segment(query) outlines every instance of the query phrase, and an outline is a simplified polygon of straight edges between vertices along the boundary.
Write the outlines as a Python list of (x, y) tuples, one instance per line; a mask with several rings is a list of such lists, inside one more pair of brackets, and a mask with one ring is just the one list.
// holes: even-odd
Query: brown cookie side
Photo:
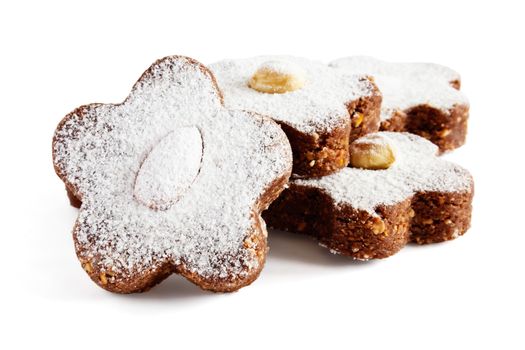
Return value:
[(468, 106), (462, 105), (457, 105), (445, 112), (425, 105), (411, 108), (407, 113), (406, 131), (419, 135), (429, 140), (438, 146), (441, 153), (456, 149), (465, 143), (466, 139), (469, 110)]
[(328, 194), (316, 188), (291, 184), (263, 215), (269, 226), (276, 229), (305, 234), (314, 238), (321, 244), (335, 253), (363, 260), (379, 258), (385, 258), (397, 252), (409, 241), (410, 205), (410, 199), (391, 206), (384, 206), (378, 209), (379, 217), (371, 215), (370, 213), (347, 206), (337, 206)]
[(401, 111), (395, 111), (388, 120), (381, 121), (380, 124), (380, 130), (383, 131), (402, 132), (406, 131), (407, 116), (405, 112)]
[(471, 191), (458, 193), (456, 192), (447, 193), (433, 192), (426, 192), (417, 194), (412, 202), (412, 207), (415, 213), (415, 217), (411, 220), (411, 232), (410, 241), (421, 244), (437, 243), (454, 239), (464, 234), (470, 227), (474, 190), (472, 187)]
[(406, 111), (396, 111), (390, 119), (381, 122), (381, 131), (395, 131), (399, 132), (406, 131), (428, 139), (439, 147), (440, 154), (457, 148), (463, 145), (466, 139), (469, 110), (468, 106), (462, 105), (457, 105), (448, 111), (443, 111), (427, 105), (421, 105), (412, 108)]
[(304, 186), (299, 186), (292, 183), (270, 206), (262, 215), (264, 219), (270, 227), (277, 229), (304, 234), (315, 238), (319, 240), (323, 237), (329, 236), (333, 230), (333, 202), (329, 195), (315, 188)]
[(286, 134), (291, 144), (293, 155), (293, 173), (299, 177), (305, 177), (305, 178), (325, 176), (345, 167), (348, 163), (349, 159), (348, 151), (350, 130), (350, 122), (334, 128), (329, 132), (308, 134), (301, 132), (294, 128), (280, 121), (281, 127)]
[(374, 216), (365, 211), (355, 209), (350, 206), (345, 206), (336, 210), (335, 223), (332, 235), (328, 237), (328, 241), (323, 243), (334, 252), (360, 260), (379, 259), (388, 257), (396, 253), (405, 246), (409, 239), (409, 230), (411, 215), (410, 206), (411, 202), (410, 198), (402, 202), (392, 205), (386, 206), (382, 206), (376, 210), (378, 216)]
[(312, 134), (306, 134), (283, 122), (279, 122), (286, 134), (292, 147), (293, 157), (293, 172), (297, 177), (306, 178), (321, 177), (331, 174), (348, 165), (349, 159), (349, 143), (362, 136), (379, 130), (379, 121), (382, 96), (372, 80), (363, 77), (363, 83), (373, 84), (373, 92), (368, 96), (357, 99), (346, 104), (349, 117), (348, 122), (333, 129), (329, 132), (320, 132)]
[[(389, 119), (381, 122), (380, 130), (400, 132), (406, 131), (420, 136), (429, 140), (438, 146), (441, 153), (453, 150), (463, 145), (466, 140), (469, 112), (469, 105), (456, 105), (452, 108), (445, 111), (426, 105), (419, 105), (404, 111), (395, 111)], [(459, 90), (460, 84), (459, 79), (449, 82), (452, 87)]]
[(364, 135), (378, 131), (380, 126), (380, 115), (382, 99), (382, 95), (377, 87), (373, 82), (373, 78), (368, 78), (368, 81), (372, 83), (373, 88), (372, 93), (370, 96), (360, 98), (347, 104), (347, 108), (351, 121), (351, 131), (349, 139), (349, 143), (351, 143)]
[(277, 229), (300, 233), (311, 236), (335, 253), (362, 260), (386, 258), (396, 253), (410, 241), (422, 244), (439, 242), (456, 238), (469, 228), (471, 215), (473, 191), (444, 193), (429, 192), (419, 193), (401, 202), (389, 206), (381, 205), (376, 210), (377, 216), (347, 205), (336, 206), (328, 194), (316, 188), (291, 184), (263, 215), (269, 226)]

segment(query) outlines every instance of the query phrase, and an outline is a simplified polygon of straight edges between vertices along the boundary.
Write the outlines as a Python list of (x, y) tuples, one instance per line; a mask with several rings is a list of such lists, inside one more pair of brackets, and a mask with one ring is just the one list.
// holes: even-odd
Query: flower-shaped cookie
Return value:
[(339, 59), (329, 64), (345, 72), (357, 74), (367, 74), (373, 77), (383, 96), (383, 101), (381, 109), (381, 130), (390, 131), (406, 131), (417, 134), (428, 139), (439, 146), (441, 152), (454, 149), (464, 144), (467, 130), (467, 123), (469, 111), (469, 102), (463, 93), (459, 91), (460, 87), (460, 77), (458, 73), (449, 68), (437, 64), (427, 63), (392, 63), (381, 61), (370, 57), (357, 56)]
[(410, 241), (421, 244), (439, 242), (453, 239), (466, 232), (470, 225), (473, 191), (473, 181), (471, 175), (462, 167), (436, 157), (438, 148), (426, 139), (408, 133), (381, 132), (362, 137), (351, 145), (352, 165), (334, 174), (318, 179), (298, 179), (291, 181), (290, 187), (274, 202), (263, 216), (271, 227), (308, 234), (316, 238), (333, 252), (364, 260), (389, 257)]
[(379, 130), (379, 115), (381, 100), (381, 95), (372, 81), (364, 75), (347, 74), (322, 63), (296, 57), (280, 56), (262, 56), (239, 60), (226, 60), (210, 65), (224, 94), (225, 106), (233, 109), (248, 110), (269, 116), (280, 124), (290, 140), (294, 157), (293, 173), (301, 177), (316, 177), (329, 174), (347, 165), (349, 156), (348, 151), (349, 142), (365, 134)]
[(80, 107), (65, 117), (58, 126), (53, 141), (53, 157), (56, 171), (73, 195), (82, 202), (73, 234), (78, 257), (86, 271), (94, 281), (107, 290), (124, 293), (145, 291), (172, 273), (179, 273), (203, 288), (218, 291), (232, 291), (250, 283), (257, 277), (264, 263), (266, 252), (266, 230), (260, 214), (284, 187), (291, 172), (291, 150), (285, 135), (277, 124), (270, 119), (248, 112), (226, 110), (223, 106), (221, 94), (209, 69), (189, 58), (174, 56), (159, 60), (146, 71), (134, 86), (130, 94), (122, 104), (93, 104)]

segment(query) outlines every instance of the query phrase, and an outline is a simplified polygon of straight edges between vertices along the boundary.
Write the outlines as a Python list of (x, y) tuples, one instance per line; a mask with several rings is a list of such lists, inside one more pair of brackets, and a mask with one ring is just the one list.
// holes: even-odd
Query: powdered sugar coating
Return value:
[[(345, 105), (359, 98), (369, 96), (374, 92), (374, 85), (362, 75), (348, 74), (329, 67), (322, 63), (301, 58), (286, 56), (260, 56), (251, 58), (235, 60), (225, 60), (210, 65), (224, 94), (224, 102), (228, 108), (254, 111), (285, 123), (304, 133), (328, 132), (349, 122), (349, 115)], [(262, 67), (273, 67), (277, 70), (286, 73), (297, 71), (304, 75), (305, 85), (297, 90), (281, 94), (271, 94), (256, 91), (248, 86), (248, 82), (255, 72)]]
[(366, 74), (372, 76), (383, 96), (381, 112), (381, 121), (389, 120), (397, 111), (404, 111), (419, 105), (428, 105), (446, 113), (456, 105), (468, 105), (468, 100), (464, 94), (450, 85), (451, 82), (460, 82), (460, 77), (458, 73), (447, 67), (431, 63), (391, 63), (364, 56), (356, 56), (337, 59), (329, 65), (345, 72), (355, 74)]
[[(83, 201), (74, 232), (75, 238), (81, 248), (78, 252), (80, 258), (99, 265), (101, 269), (126, 276), (154, 269), (167, 261), (176, 265), (183, 264), (187, 270), (205, 278), (234, 278), (258, 267), (256, 254), (243, 246), (245, 239), (251, 234), (260, 209), (256, 207), (261, 196), (273, 182), (289, 173), (291, 166), (291, 150), (284, 133), (274, 121), (247, 112), (226, 110), (210, 74), (199, 64), (187, 58), (174, 56), (163, 59), (154, 64), (136, 84), (128, 98), (120, 105), (93, 105), (79, 108), (57, 128), (54, 145), (54, 163), (61, 176), (73, 187)], [(141, 165), (153, 148), (174, 130), (187, 127), (198, 128), (202, 138), (202, 156), (199, 173), (177, 202), (166, 210), (152, 210), (135, 198), (133, 189)], [(172, 150), (175, 153), (188, 151), (182, 148)]]
[(396, 149), (396, 161), (386, 170), (370, 170), (347, 167), (334, 174), (316, 179), (301, 179), (293, 180), (292, 184), (317, 188), (326, 192), (338, 206), (348, 205), (354, 208), (366, 211), (372, 215), (377, 215), (375, 209), (381, 205), (392, 205), (403, 201), (418, 192), (466, 192), (472, 189), (472, 179), (468, 171), (455, 164), (436, 157), (439, 148), (424, 138), (408, 133), (381, 132), (373, 134), (369, 134), (358, 140), (365, 141), (373, 137), (376, 143), (378, 135)]
[(261, 64), (258, 68), (258, 70), (266, 70), (275, 72), (284, 75), (288, 75), (297, 76), (304, 79), (305, 73), (304, 69), (299, 65), (291, 61), (285, 60), (269, 60), (271, 61), (266, 61)]
[(352, 142), (352, 144), (370, 144), (382, 146), (385, 145), (393, 146), (389, 139), (386, 137), (381, 133), (375, 133), (371, 134), (367, 134), (366, 137), (361, 137), (358, 139)]

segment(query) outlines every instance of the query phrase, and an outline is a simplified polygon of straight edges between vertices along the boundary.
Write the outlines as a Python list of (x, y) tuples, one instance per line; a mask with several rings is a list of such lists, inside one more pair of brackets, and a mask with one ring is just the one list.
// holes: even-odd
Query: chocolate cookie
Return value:
[(221, 93), (211, 72), (198, 62), (186, 57), (172, 56), (156, 61), (140, 78), (125, 101), (119, 104), (93, 104), (80, 107), (65, 117), (57, 127), (53, 141), (53, 160), (56, 173), (65, 183), (73, 199), (81, 206), (73, 232), (76, 251), (83, 268), (98, 285), (110, 291), (124, 293), (145, 291), (172, 273), (179, 273), (202, 288), (217, 291), (233, 291), (252, 282), (262, 269), (267, 251), (265, 223), (259, 215), (283, 189), (291, 173), (292, 157), (290, 146), (279, 125), (268, 118), (249, 112), (229, 110), (223, 107)]
[(382, 132), (361, 137), (351, 145), (351, 166), (334, 174), (318, 179), (295, 179), (263, 216), (271, 227), (307, 234), (314, 237), (333, 252), (363, 260), (387, 257), (395, 253), (410, 241), (422, 244), (439, 242), (453, 239), (465, 233), (470, 224), (474, 186), (471, 175), (462, 167), (436, 157), (438, 148), (430, 142), (416, 135), (405, 133)]
[(381, 109), (381, 130), (390, 131), (407, 131), (421, 136), (428, 139), (439, 146), (441, 152), (452, 150), (464, 144), (467, 131), (467, 124), (469, 113), (469, 103), (464, 94), (460, 92), (460, 77), (458, 73), (449, 68), (440, 65), (429, 63), (390, 63), (367, 57), (356, 56), (344, 58), (334, 61), (330, 65), (348, 73), (361, 74), (367, 74), (373, 77), (383, 96), (383, 101)]

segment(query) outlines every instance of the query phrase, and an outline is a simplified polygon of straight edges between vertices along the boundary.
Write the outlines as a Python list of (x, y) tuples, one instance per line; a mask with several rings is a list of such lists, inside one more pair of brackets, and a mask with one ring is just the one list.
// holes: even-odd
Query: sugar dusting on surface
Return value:
[[(210, 65), (224, 94), (225, 105), (229, 108), (254, 111), (285, 123), (304, 133), (327, 132), (348, 122), (349, 118), (346, 104), (359, 98), (372, 95), (374, 88), (373, 84), (361, 75), (349, 74), (334, 69), (322, 63), (301, 58), (286, 56), (261, 56), (251, 58), (235, 60), (225, 60)], [(248, 82), (255, 72), (262, 67), (271, 67), (284, 74), (300, 71), (304, 75), (306, 82), (302, 88), (295, 91), (281, 94), (272, 94), (259, 92), (249, 87)]]
[[(166, 261), (185, 264), (187, 269), (204, 277), (229, 277), (244, 273), (247, 268), (255, 268), (258, 262), (255, 256), (242, 246), (254, 223), (252, 209), (262, 194), (273, 181), (285, 174), (291, 168), (291, 151), (285, 136), (277, 124), (266, 118), (260, 118), (246, 112), (225, 110), (221, 105), (219, 96), (209, 76), (198, 65), (182, 57), (169, 57), (158, 62), (134, 87), (129, 97), (121, 105), (94, 105), (76, 113), (55, 132), (54, 163), (83, 198), (74, 235), (81, 245), (81, 258), (94, 261), (102, 268), (127, 275), (153, 268)], [(153, 148), (172, 131), (186, 127), (197, 127), (202, 137), (202, 157), (198, 174), (176, 203), (166, 210), (153, 210), (136, 200), (133, 192), (137, 174), (141, 165)], [(185, 147), (172, 150), (171, 158), (184, 157)], [(157, 174), (156, 182), (172, 181), (168, 173), (164, 179)]]
[(344, 72), (356, 74), (364, 74), (372, 76), (383, 95), (381, 114), (381, 121), (390, 119), (396, 111), (404, 111), (412, 107), (420, 105), (428, 105), (441, 110), (445, 113), (456, 105), (468, 105), (468, 100), (464, 94), (450, 85), (451, 81), (459, 81), (460, 77), (458, 73), (447, 67), (431, 63), (391, 63), (364, 56), (356, 56), (338, 59), (329, 65)]
[(285, 60), (270, 60), (262, 63), (258, 68), (258, 70), (265, 70), (275, 72), (284, 75), (288, 75), (297, 76), (303, 78), (306, 74), (303, 68), (299, 65), (289, 61)]
[(369, 170), (347, 167), (334, 174), (316, 179), (302, 179), (292, 180), (293, 184), (317, 188), (322, 190), (329, 194), (337, 205), (349, 205), (354, 208), (366, 211), (372, 215), (376, 215), (375, 210), (379, 205), (390, 205), (398, 203), (412, 196), (417, 192), (463, 192), (472, 190), (472, 179), (468, 171), (453, 163), (441, 159), (436, 156), (438, 149), (435, 145), (423, 138), (409, 133), (381, 132), (364, 136), (361, 141), (372, 137), (376, 143), (378, 135), (396, 149), (396, 160), (390, 168), (383, 170)]

